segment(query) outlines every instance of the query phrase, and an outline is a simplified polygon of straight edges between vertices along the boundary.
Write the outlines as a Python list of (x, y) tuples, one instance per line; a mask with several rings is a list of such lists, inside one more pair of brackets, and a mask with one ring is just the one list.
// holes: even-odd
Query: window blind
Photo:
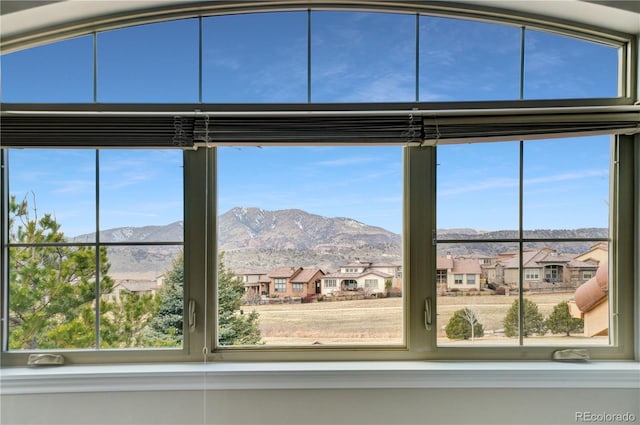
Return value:
[(214, 146), (231, 145), (342, 144), (377, 144), (426, 145), (512, 140), (524, 140), (580, 136), (596, 134), (632, 134), (640, 131), (640, 107), (631, 105), (575, 108), (524, 108), (432, 111), (416, 109), (406, 110), (326, 110), (216, 111), (103, 111), (3, 111), (0, 130), (2, 147), (85, 148), (192, 148), (203, 145)]

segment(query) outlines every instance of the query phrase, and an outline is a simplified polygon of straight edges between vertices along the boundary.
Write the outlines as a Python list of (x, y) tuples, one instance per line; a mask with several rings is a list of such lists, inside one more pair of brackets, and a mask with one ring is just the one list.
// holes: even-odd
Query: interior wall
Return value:
[[(636, 419), (629, 423), (640, 423), (640, 389), (449, 389), (291, 390), (170, 391), (47, 394), (35, 395), (6, 395), (1, 397), (1, 412), (0, 421), (3, 425), (16, 424), (81, 424), (85, 425), (102, 424), (266, 424), (399, 424), (495, 424), (577, 424), (576, 412), (596, 414), (625, 414)], [(603, 421), (599, 423), (624, 423), (617, 421)]]

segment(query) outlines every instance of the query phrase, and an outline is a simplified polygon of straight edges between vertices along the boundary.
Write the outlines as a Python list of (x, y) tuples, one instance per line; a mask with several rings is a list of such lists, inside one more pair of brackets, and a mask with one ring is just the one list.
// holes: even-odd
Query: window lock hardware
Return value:
[(191, 299), (190, 298), (188, 305), (188, 320), (189, 332), (194, 332), (196, 328), (196, 304), (195, 300)]
[(431, 298), (428, 296), (425, 300), (424, 318), (424, 322), (425, 328), (427, 331), (431, 331), (432, 319)]
[(58, 366), (64, 364), (64, 356), (57, 354), (44, 353), (40, 354), (29, 354), (27, 365), (29, 366), (35, 367), (40, 366)]

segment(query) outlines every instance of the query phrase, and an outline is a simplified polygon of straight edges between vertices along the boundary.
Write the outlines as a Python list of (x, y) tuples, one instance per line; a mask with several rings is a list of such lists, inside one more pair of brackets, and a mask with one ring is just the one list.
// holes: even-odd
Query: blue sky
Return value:
[[(311, 57), (307, 50), (307, 12), (290, 12), (203, 18), (202, 90), (199, 94), (198, 20), (190, 19), (98, 33), (96, 102), (176, 102), (181, 103), (214, 102), (333, 102), (511, 100), (519, 99), (521, 29), (517, 27), (444, 18), (411, 15), (322, 11), (311, 14)], [(301, 149), (222, 148), (219, 155), (219, 212), (235, 206), (253, 206), (267, 209), (298, 208), (326, 216), (345, 216), (397, 232), (401, 231), (401, 149), (389, 147), (312, 147)], [(524, 221), (526, 229), (607, 226), (609, 138), (601, 137), (525, 143), (524, 176)], [(518, 173), (518, 142), (447, 146), (438, 151), (438, 227), (468, 227), (491, 230), (517, 227)], [(165, 224), (182, 219), (181, 152), (165, 152), (123, 150), (103, 152), (100, 159), (101, 228)], [(524, 99), (616, 97), (617, 51), (613, 48), (532, 30), (525, 30)], [(10, 190), (19, 197), (36, 192), (39, 212), (54, 212), (69, 236), (95, 230), (95, 151), (12, 151)], [(2, 56), (2, 96), (4, 102), (94, 102), (93, 37), (87, 36)], [(416, 23), (420, 31), (416, 46)]]

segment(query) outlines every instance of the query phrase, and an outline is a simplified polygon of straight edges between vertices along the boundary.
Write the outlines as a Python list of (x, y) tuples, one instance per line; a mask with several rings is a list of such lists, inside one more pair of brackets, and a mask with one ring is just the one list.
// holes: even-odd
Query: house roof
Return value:
[(473, 259), (464, 258), (460, 259), (453, 259), (453, 268), (452, 273), (472, 274), (481, 274), (481, 269), (478, 259)]
[(389, 278), (393, 278), (394, 276), (390, 274), (377, 270), (369, 268), (360, 273), (343, 273), (337, 272), (324, 275), (323, 278), (331, 278), (350, 279), (348, 278), (355, 279), (360, 278), (369, 275), (375, 275), (386, 279)]
[(300, 267), (297, 268), (293, 267), (280, 267), (275, 269), (268, 272), (267, 276), (271, 278), (292, 278), (303, 269)]
[(357, 260), (341, 266), (342, 268), (347, 267), (369, 267), (373, 264), (370, 262), (363, 262), (359, 260)]
[[(559, 253), (549, 248), (544, 248), (539, 250), (527, 250), (523, 251), (523, 267), (528, 268), (537, 268), (552, 264), (561, 264), (573, 268), (589, 268), (594, 269), (598, 266), (592, 263), (577, 260), (569, 255)], [(519, 258), (516, 254), (511, 257), (502, 261), (503, 268), (519, 268)]]
[(320, 269), (307, 268), (309, 269), (303, 269), (290, 281), (297, 283), (306, 283), (311, 281), (317, 273), (321, 273), (321, 275), (325, 275), (324, 274)]
[(449, 256), (438, 256), (437, 259), (436, 265), (437, 269), (453, 269), (453, 258)]
[(120, 286), (125, 290), (129, 292), (146, 292), (148, 291), (157, 290), (159, 287), (156, 280), (145, 280), (127, 279), (116, 282), (113, 288)]

